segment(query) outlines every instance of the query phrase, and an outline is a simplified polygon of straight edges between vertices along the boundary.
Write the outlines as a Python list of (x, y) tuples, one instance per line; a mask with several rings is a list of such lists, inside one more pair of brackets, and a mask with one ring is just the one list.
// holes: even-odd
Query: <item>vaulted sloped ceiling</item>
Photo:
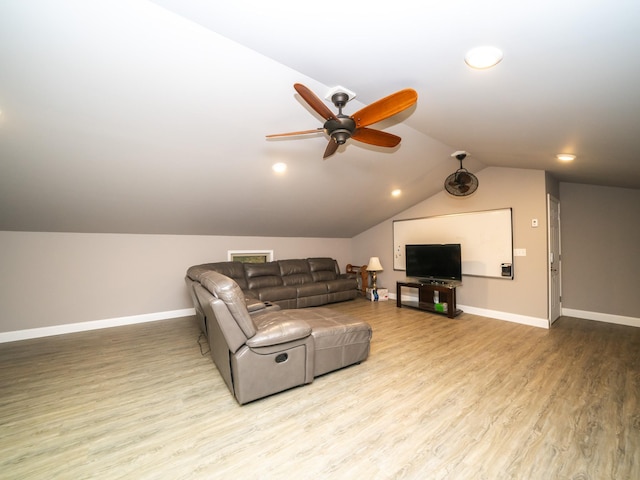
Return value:
[[(472, 152), (464, 166), (475, 172), (489, 165), (547, 170), (563, 181), (640, 188), (640, 169), (635, 157), (640, 141), (640, 63), (634, 60), (640, 39), (635, 23), (640, 13), (637, 2), (625, 1), (485, 2), (399, 2), (353, 1), (335, 5), (287, 1), (208, 2), (195, 0), (47, 1), (1, 2), (0, 8), (0, 230), (351, 237), (441, 190), (444, 178), (459, 166), (450, 156), (455, 149)], [(266, 140), (265, 134), (316, 128), (323, 122), (293, 91), (294, 82), (304, 83), (321, 97), (338, 84), (358, 93), (345, 109), (347, 115), (401, 88), (412, 87), (420, 94), (417, 106), (375, 126), (403, 137), (400, 146), (390, 150), (351, 141), (327, 160), (321, 158), (328, 139), (322, 135)], [(486, 42), (503, 48), (505, 58), (494, 70), (471, 71), (462, 60), (467, 49)], [(579, 156), (572, 164), (558, 164), (553, 155), (568, 150)], [(271, 165), (283, 161), (289, 166), (284, 176), (273, 173)], [(398, 199), (389, 195), (396, 187), (404, 192)]]

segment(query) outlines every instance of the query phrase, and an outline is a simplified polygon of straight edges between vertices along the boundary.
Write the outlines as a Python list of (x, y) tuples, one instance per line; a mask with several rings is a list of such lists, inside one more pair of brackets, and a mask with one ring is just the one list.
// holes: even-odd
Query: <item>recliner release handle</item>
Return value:
[(282, 363), (288, 360), (288, 354), (286, 353), (280, 353), (282, 354), (278, 354), (275, 359), (276, 363)]

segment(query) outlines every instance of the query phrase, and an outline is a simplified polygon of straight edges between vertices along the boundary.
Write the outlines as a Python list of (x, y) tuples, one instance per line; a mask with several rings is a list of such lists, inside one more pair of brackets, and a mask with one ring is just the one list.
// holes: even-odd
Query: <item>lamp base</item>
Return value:
[(372, 281), (371, 288), (374, 290), (378, 289), (377, 288), (377, 273), (376, 271), (372, 271), (371, 273), (372, 277)]

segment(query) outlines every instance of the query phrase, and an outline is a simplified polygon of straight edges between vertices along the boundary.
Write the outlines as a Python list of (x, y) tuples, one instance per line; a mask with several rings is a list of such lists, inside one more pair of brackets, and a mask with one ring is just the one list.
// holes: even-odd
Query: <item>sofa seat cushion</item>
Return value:
[(270, 287), (260, 288), (254, 291), (258, 296), (261, 301), (266, 301), (275, 302), (283, 300), (288, 300), (295, 299), (297, 295), (296, 287), (292, 286), (276, 286)]
[(326, 307), (317, 307), (308, 309), (292, 310), (285, 310), (261, 315), (255, 318), (256, 327), (260, 330), (281, 322), (285, 323), (292, 320), (305, 322), (311, 329), (314, 347), (314, 377), (365, 360), (369, 354), (369, 348), (372, 333), (371, 326), (366, 322), (357, 318)]
[(371, 326), (364, 321), (357, 318), (326, 307), (317, 307), (312, 309), (296, 310), (296, 318), (306, 321), (311, 328), (311, 334), (314, 339), (315, 360), (314, 371), (315, 376), (323, 374), (365, 360), (369, 353), (370, 341), (372, 334)]
[(350, 290), (357, 290), (357, 280), (352, 278), (349, 279), (345, 278), (343, 279), (339, 279), (328, 281), (326, 282), (328, 293), (340, 292)]
[(329, 308), (321, 307), (312, 309), (296, 311), (297, 314), (305, 313), (306, 315), (295, 317), (304, 320), (311, 326), (312, 334), (314, 338), (316, 351), (352, 343), (368, 343), (371, 337), (371, 329), (370, 325), (360, 319), (337, 311)]
[(327, 284), (323, 282), (317, 283), (309, 283), (295, 286), (298, 298), (319, 295), (328, 294)]

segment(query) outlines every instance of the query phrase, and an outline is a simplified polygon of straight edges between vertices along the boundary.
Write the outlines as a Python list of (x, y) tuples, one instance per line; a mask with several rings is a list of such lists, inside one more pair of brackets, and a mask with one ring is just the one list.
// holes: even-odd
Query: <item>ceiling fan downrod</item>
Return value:
[(326, 121), (323, 127), (331, 138), (339, 145), (344, 144), (352, 135), (356, 127), (355, 121), (350, 117), (343, 114), (342, 109), (349, 100), (349, 96), (343, 92), (336, 92), (331, 98), (333, 103), (338, 109), (338, 114), (336, 115), (337, 119), (330, 119)]

